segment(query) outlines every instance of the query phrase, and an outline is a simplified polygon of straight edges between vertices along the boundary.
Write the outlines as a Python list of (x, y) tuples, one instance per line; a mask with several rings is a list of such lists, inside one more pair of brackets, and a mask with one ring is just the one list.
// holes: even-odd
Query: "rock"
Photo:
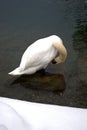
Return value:
[(64, 90), (66, 85), (65, 84), (64, 76), (61, 74), (51, 74), (47, 73), (37, 72), (36, 74), (32, 75), (23, 75), (15, 80), (14, 80), (12, 84), (18, 84), (18, 83), (25, 87), (33, 89), (47, 90), (50, 91), (63, 91)]

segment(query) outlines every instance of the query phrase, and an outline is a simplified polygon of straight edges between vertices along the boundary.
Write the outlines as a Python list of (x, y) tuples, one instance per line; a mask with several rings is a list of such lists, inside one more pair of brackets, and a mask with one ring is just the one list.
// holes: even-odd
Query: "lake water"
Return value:
[[(87, 0), (80, 0), (76, 1), (72, 0), (37, 0), (39, 1), (33, 0), (5, 0), (0, 0), (0, 96), (2, 96), (20, 99), (37, 102), (55, 104), (71, 106), (78, 107), (83, 107), (87, 108)], [(8, 73), (18, 66), (20, 62), (21, 57), (26, 48), (37, 39), (45, 37), (52, 35), (53, 33), (61, 37), (68, 52), (68, 56), (66, 62), (62, 64), (56, 65), (49, 64), (46, 70), (46, 74), (38, 73), (34, 75), (29, 76), (15, 77), (9, 76)]]

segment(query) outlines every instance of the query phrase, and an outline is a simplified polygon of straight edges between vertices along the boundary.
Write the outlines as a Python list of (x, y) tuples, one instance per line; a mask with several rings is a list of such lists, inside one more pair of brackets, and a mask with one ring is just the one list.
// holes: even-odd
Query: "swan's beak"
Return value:
[(54, 58), (51, 62), (52, 64), (56, 64), (57, 63)]

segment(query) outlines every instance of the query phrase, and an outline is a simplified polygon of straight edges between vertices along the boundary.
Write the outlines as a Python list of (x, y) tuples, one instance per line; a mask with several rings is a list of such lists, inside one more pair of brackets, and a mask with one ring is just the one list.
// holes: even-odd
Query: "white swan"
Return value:
[[(54, 62), (52, 63), (60, 63), (65, 61), (67, 54), (66, 48), (64, 46), (62, 41), (58, 36), (54, 35), (44, 38), (38, 40), (28, 47), (24, 53), (21, 60), (20, 66), (8, 74), (13, 75), (17, 75), (28, 74), (32, 74), (41, 69), (46, 68), (48, 64), (52, 61)], [(58, 58), (57, 56), (56, 58), (58, 52), (59, 54)]]
[(55, 105), (42, 104), (38, 103), (33, 103), (25, 101), (22, 101), (14, 99), (4, 98), (0, 97), (0, 130), (36, 130), (87, 130), (87, 109), (77, 108), (67, 107)]

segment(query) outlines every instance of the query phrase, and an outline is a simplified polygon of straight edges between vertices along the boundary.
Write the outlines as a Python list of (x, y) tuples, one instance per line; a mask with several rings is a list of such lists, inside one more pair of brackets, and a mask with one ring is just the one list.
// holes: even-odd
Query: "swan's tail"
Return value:
[(19, 67), (17, 68), (7, 74), (11, 75), (21, 75)]

